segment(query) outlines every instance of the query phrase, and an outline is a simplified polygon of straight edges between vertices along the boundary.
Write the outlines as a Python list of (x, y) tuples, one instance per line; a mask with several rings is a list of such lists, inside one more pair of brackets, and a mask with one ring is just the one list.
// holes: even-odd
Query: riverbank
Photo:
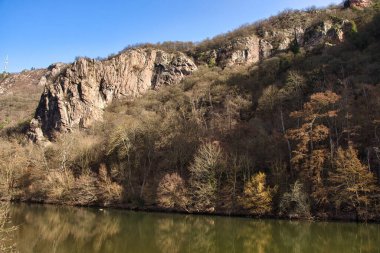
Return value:
[(275, 215), (271, 215), (253, 216), (241, 211), (228, 213), (219, 211), (211, 212), (192, 212), (183, 210), (175, 209), (167, 209), (161, 208), (157, 206), (138, 206), (124, 203), (116, 203), (105, 205), (100, 203), (88, 205), (79, 204), (75, 204), (61, 203), (54, 201), (47, 201), (27, 200), (29, 201), (15, 200), (10, 201), (4, 200), (0, 200), (4, 202), (9, 202), (19, 204), (33, 204), (69, 207), (83, 207), (103, 209), (112, 209), (132, 211), (141, 212), (156, 213), (179, 214), (201, 216), (208, 216), (231, 217), (247, 218), (254, 219), (268, 219), (290, 221), (308, 221), (331, 222), (344, 222), (365, 223), (369, 223), (380, 224), (380, 218), (378, 217), (365, 220), (361, 220), (353, 215), (316, 216), (307, 217), (298, 217), (294, 216), (290, 217)]

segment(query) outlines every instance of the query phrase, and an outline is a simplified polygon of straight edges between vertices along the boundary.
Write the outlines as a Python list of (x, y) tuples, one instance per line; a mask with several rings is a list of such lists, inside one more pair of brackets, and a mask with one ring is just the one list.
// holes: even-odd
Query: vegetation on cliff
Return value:
[(379, 33), (380, 15), (376, 3), (373, 7), (363, 10), (342, 9), (287, 12), (263, 22), (205, 42), (191, 49), (194, 57), (220, 46), (226, 41), (243, 33), (274, 31), (291, 28), (307, 22), (318, 24), (327, 17), (331, 19), (348, 19), (351, 23), (350, 35), (341, 43), (335, 46), (324, 45), (307, 52), (302, 48), (281, 51), (255, 64), (222, 68), (196, 59), (200, 65), (197, 71), (183, 80), (180, 84), (149, 91), (133, 101), (118, 100), (105, 109), (104, 120), (87, 128), (60, 135), (54, 142), (45, 147), (30, 144), (23, 138), (4, 131), (0, 146), (1, 165), (0, 196), (5, 199), (86, 205), (117, 205), (131, 207), (206, 213), (245, 214), (264, 216), (339, 218), (370, 220), (380, 220), (380, 141), (379, 136), (380, 112), (379, 89), (380, 53)]

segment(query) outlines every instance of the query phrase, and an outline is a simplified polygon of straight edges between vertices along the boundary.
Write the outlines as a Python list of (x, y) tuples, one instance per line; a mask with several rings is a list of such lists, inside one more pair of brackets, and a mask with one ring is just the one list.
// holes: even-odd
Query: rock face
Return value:
[(190, 74), (197, 69), (193, 61), (181, 53), (168, 53), (161, 50), (146, 48), (148, 49), (132, 49), (110, 59), (102, 61), (81, 58), (72, 64), (55, 64), (49, 67), (48, 72), (41, 80), (45, 87), (33, 120), (31, 122), (29, 136), (34, 141), (42, 140), (46, 137), (51, 138), (55, 132), (63, 132), (75, 127), (88, 127), (93, 121), (102, 119), (103, 109), (116, 99), (137, 97), (150, 89), (155, 89), (161, 86), (179, 83), (183, 77)]
[(328, 21), (323, 21), (312, 26), (306, 29), (304, 36), (304, 46), (307, 51), (310, 51), (324, 46), (327, 44), (334, 45), (340, 43), (344, 41), (345, 34), (352, 29), (352, 24), (349, 20), (344, 20), (336, 22)]
[[(45, 137), (52, 138), (55, 132), (67, 131), (78, 126), (86, 128), (95, 120), (101, 120), (103, 109), (116, 99), (137, 97), (148, 90), (179, 83), (183, 77), (188, 75), (197, 69), (196, 64), (182, 53), (168, 53), (162, 50), (150, 48), (138, 48), (128, 50), (121, 54), (108, 60), (100, 61), (82, 58), (70, 65), (56, 64), (49, 67), (48, 72), (40, 81), (45, 87), (34, 118), (31, 123), (29, 135), (31, 139), (39, 141)], [(312, 51), (343, 42), (346, 33), (352, 31), (353, 23), (347, 20), (339, 20), (335, 17), (315, 24), (283, 29), (262, 31), (248, 36), (233, 38), (224, 42), (216, 48), (207, 49), (195, 57), (200, 62), (207, 63), (210, 67), (217, 66), (224, 68), (239, 65), (253, 64), (266, 59), (277, 53), (288, 50), (295, 45), (308, 51)]]
[(371, 6), (373, 2), (372, 0), (349, 0), (348, 3), (350, 7), (362, 8), (366, 8)]
[(260, 41), (257, 36), (253, 35), (254, 36), (245, 37), (234, 40), (229, 43), (225, 45), (217, 51), (217, 56), (216, 61), (219, 66), (225, 67), (229, 67), (234, 65), (254, 63), (259, 61), (260, 57), (259, 48), (260, 50)]
[(223, 44), (219, 48), (203, 52), (199, 58), (200, 62), (205, 62), (210, 66), (218, 66), (224, 68), (239, 65), (253, 64), (266, 59), (279, 52), (289, 50), (292, 44), (296, 42), (301, 47), (308, 51), (312, 51), (316, 49), (322, 48), (328, 45), (334, 45), (343, 42), (345, 35), (352, 27), (352, 23), (347, 20), (335, 20), (331, 19), (320, 22), (307, 27), (297, 27), (280, 30), (262, 31), (258, 34), (244, 37), (236, 38)]
[(217, 65), (223, 68), (228, 67), (239, 65), (251, 64), (256, 63), (263, 59), (270, 57), (272, 53), (273, 47), (270, 43), (263, 39), (261, 39), (255, 35), (239, 38), (238, 38), (227, 43), (216, 50), (212, 50), (205, 52), (203, 56), (203, 60), (209, 63), (210, 66)]

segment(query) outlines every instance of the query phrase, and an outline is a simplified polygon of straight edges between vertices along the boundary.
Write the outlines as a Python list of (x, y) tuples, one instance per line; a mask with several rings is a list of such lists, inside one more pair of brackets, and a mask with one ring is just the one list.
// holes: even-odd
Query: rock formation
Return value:
[(306, 29), (304, 36), (304, 46), (307, 51), (310, 51), (324, 46), (328, 44), (333, 45), (340, 43), (344, 41), (345, 34), (352, 29), (352, 23), (347, 20), (338, 21), (334, 22), (330, 20), (326, 20), (328, 21), (323, 21), (316, 24)]
[(150, 89), (155, 89), (161, 86), (176, 84), (180, 82), (184, 76), (191, 74), (197, 68), (193, 61), (181, 53), (169, 53), (152, 48), (140, 49), (131, 49), (110, 59), (99, 61), (85, 58), (81, 58), (72, 64), (55, 64), (50, 66), (46, 75), (40, 81), (45, 83), (45, 88), (36, 111), (35, 116), (30, 125), (29, 137), (35, 141), (43, 140), (44, 136), (50, 138), (57, 132), (63, 132), (75, 127), (88, 127), (93, 121), (102, 119), (102, 113), (104, 108), (116, 99), (137, 97)]
[(371, 6), (373, 2), (372, 0), (348, 0), (348, 4), (350, 7), (359, 8), (366, 8)]
[(259, 61), (260, 57), (260, 39), (255, 35), (250, 36), (236, 39), (225, 45), (217, 51), (217, 57), (216, 61), (218, 65), (223, 67), (227, 67), (239, 64), (244, 64), (255, 63)]
[[(70, 65), (56, 64), (49, 67), (48, 72), (42, 79), (40, 83), (44, 84), (45, 88), (34, 118), (31, 122), (29, 136), (34, 140), (41, 140), (45, 136), (51, 138), (55, 132), (67, 131), (76, 126), (86, 128), (95, 120), (101, 120), (103, 109), (114, 100), (124, 98), (130, 99), (138, 96), (150, 89), (155, 89), (165, 85), (179, 84), (183, 77), (189, 75), (198, 68), (184, 53), (168, 53), (162, 50), (151, 48), (134, 48), (107, 60), (99, 61), (82, 58)], [(345, 34), (352, 29), (352, 22), (345, 20), (329, 19), (307, 27), (297, 27), (279, 30), (265, 31), (261, 33), (227, 40), (216, 48), (201, 52), (195, 57), (197, 61), (206, 63), (210, 66), (229, 67), (237, 65), (253, 64), (270, 57), (274, 54), (288, 50), (294, 41), (307, 51), (318, 49), (344, 41)]]
[(224, 43), (219, 48), (200, 53), (200, 58), (196, 58), (201, 62), (205, 62), (210, 66), (218, 66), (222, 68), (240, 65), (253, 64), (266, 59), (277, 53), (288, 50), (293, 42), (297, 41), (298, 45), (308, 51), (323, 47), (327, 45), (334, 45), (343, 42), (346, 32), (352, 28), (352, 23), (347, 20), (326, 20), (307, 27), (297, 27), (279, 30), (263, 31), (259, 34), (235, 38)]

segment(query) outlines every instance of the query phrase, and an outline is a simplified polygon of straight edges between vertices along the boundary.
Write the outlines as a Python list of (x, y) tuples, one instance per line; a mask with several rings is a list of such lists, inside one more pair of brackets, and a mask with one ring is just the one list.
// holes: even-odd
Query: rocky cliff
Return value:
[(85, 58), (80, 58), (72, 64), (56, 64), (49, 66), (47, 74), (40, 80), (46, 84), (28, 134), (31, 139), (37, 141), (42, 140), (46, 137), (51, 138), (55, 132), (63, 132), (75, 127), (88, 127), (92, 122), (102, 119), (102, 113), (104, 108), (116, 99), (137, 97), (150, 89), (155, 89), (164, 85), (170, 85), (179, 83), (183, 77), (192, 73), (197, 68), (193, 61), (181, 53), (170, 53), (160, 50), (147, 48), (131, 49), (108, 60), (99, 61)]
[(223, 68), (238, 65), (254, 64), (266, 59), (277, 53), (289, 50), (295, 43), (298, 47), (303, 48), (307, 51), (311, 51), (325, 47), (327, 45), (334, 45), (343, 42), (345, 37), (352, 27), (352, 23), (348, 20), (340, 20), (331, 18), (323, 21), (312, 24), (308, 26), (297, 26), (285, 29), (263, 30), (258, 33), (247, 36), (239, 37), (227, 41), (221, 44), (218, 48), (202, 52), (196, 57), (198, 62), (205, 62), (210, 66), (216, 65)]
[[(179, 83), (185, 77), (198, 68), (191, 59), (183, 53), (170, 53), (154, 47), (141, 48), (130, 49), (108, 60), (98, 61), (90, 59), (82, 58), (70, 65), (56, 64), (49, 67), (48, 72), (41, 80), (45, 87), (34, 118), (31, 123), (31, 129), (28, 135), (34, 140), (39, 140), (46, 136), (51, 138), (55, 132), (62, 132), (78, 126), (86, 128), (95, 120), (102, 120), (102, 110), (115, 99), (128, 98), (133, 98), (142, 94), (148, 90)], [(336, 18), (330, 9), (330, 13), (317, 22), (290, 22), (286, 25), (280, 24), (281, 28), (269, 28), (262, 27), (242, 36), (232, 36), (221, 43), (197, 51), (193, 56), (197, 63), (206, 63), (210, 66), (218, 66), (222, 68), (257, 63), (283, 51), (287, 51), (295, 47), (303, 48), (307, 53), (343, 42), (345, 38), (353, 29), (354, 23), (348, 20)], [(350, 4), (360, 6), (370, 4), (370, 0), (351, 0)], [(310, 13), (298, 12), (300, 20), (314, 20), (307, 17)], [(318, 16), (318, 9), (313, 15)]]

